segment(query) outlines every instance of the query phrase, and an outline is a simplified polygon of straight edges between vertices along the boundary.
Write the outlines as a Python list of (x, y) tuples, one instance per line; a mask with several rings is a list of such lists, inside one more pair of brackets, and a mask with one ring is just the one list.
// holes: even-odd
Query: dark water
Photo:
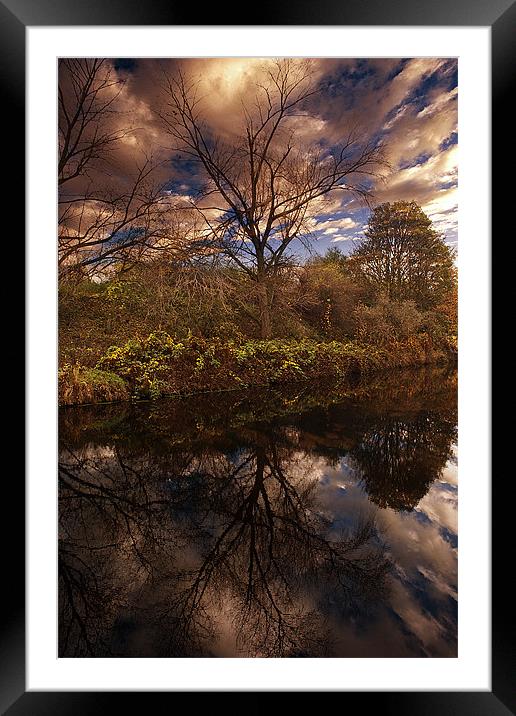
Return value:
[(221, 394), (146, 403), (61, 409), (60, 422), (59, 591), (59, 656), (354, 657), (452, 657), (457, 655), (457, 553), (456, 376), (442, 369), (395, 373), (345, 395), (328, 386)]

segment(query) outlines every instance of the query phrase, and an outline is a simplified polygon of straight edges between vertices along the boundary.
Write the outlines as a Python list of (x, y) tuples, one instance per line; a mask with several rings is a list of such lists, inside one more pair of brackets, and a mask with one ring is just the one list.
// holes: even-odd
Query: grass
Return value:
[(130, 397), (130, 392), (126, 381), (114, 373), (94, 368), (89, 368), (76, 364), (65, 364), (58, 372), (58, 393), (60, 405), (72, 405), (94, 403), (111, 402), (126, 400)]

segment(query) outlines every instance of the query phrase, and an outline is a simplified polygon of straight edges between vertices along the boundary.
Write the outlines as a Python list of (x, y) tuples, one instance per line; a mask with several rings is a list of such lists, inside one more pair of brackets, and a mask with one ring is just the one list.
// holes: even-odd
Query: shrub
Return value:
[(111, 346), (97, 364), (97, 369), (109, 371), (115, 373), (126, 381), (132, 394), (136, 397), (158, 397), (163, 391), (162, 375), (169, 370), (171, 361), (181, 355), (185, 348), (184, 343), (172, 339), (170, 335), (163, 331), (158, 331), (150, 334), (146, 339), (135, 338), (128, 341), (122, 346)]
[(304, 266), (299, 278), (299, 289), (297, 299), (298, 310), (303, 319), (321, 336), (340, 339), (353, 335), (354, 329), (353, 312), (358, 303), (363, 297), (363, 292), (357, 284), (353, 282), (343, 269), (343, 264), (338, 262), (324, 259), (310, 261)]
[(377, 303), (371, 307), (361, 304), (355, 309), (354, 315), (359, 339), (367, 343), (384, 345), (406, 340), (417, 335), (424, 321), (424, 316), (417, 308), (414, 301), (391, 301), (384, 297), (380, 297)]

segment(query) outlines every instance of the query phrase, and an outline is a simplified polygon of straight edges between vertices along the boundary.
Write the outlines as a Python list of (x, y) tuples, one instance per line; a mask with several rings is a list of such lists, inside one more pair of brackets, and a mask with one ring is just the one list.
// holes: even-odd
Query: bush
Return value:
[(361, 304), (355, 309), (354, 315), (359, 339), (367, 343), (383, 345), (391, 344), (406, 340), (417, 335), (423, 324), (424, 316), (417, 308), (413, 300), (400, 302), (390, 301), (384, 297), (380, 297), (376, 305), (368, 306)]
[(308, 324), (322, 337), (342, 339), (353, 335), (355, 327), (353, 316), (353, 311), (363, 296), (363, 291), (344, 271), (342, 263), (324, 259), (318, 259), (310, 262), (305, 265), (299, 279), (299, 291), (297, 299), (299, 313)]
[(122, 346), (113, 346), (108, 349), (105, 355), (101, 357), (97, 365), (97, 369), (104, 370), (115, 373), (126, 381), (133, 396), (138, 397), (158, 397), (163, 391), (162, 375), (168, 371), (172, 362), (184, 351), (185, 347), (184, 343), (174, 340), (165, 331), (158, 331), (150, 334), (146, 339), (135, 338), (130, 340)]

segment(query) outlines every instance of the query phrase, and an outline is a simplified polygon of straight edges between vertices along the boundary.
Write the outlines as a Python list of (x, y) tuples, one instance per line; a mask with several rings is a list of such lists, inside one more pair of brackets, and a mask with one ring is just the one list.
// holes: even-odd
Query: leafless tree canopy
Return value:
[(370, 193), (368, 179), (376, 175), (383, 163), (381, 145), (360, 136), (356, 129), (352, 129), (335, 145), (328, 147), (323, 143), (304, 146), (297, 140), (292, 119), (306, 116), (305, 104), (316, 92), (311, 76), (309, 63), (278, 59), (271, 68), (264, 68), (264, 82), (256, 86), (255, 94), (242, 100), (243, 132), (230, 138), (214, 136), (203, 116), (203, 102), (196, 84), (186, 80), (182, 74), (165, 77), (165, 100), (160, 116), (177, 150), (201, 164), (206, 182), (202, 192), (202, 201), (196, 201), (192, 208), (203, 215), (209, 230), (207, 236), (213, 247), (221, 250), (262, 287), (261, 320), (263, 336), (269, 336), (272, 294), (268, 286), (269, 279), (278, 273), (284, 264), (287, 250), (293, 239), (307, 240), (310, 230), (310, 223), (317, 200), (334, 190), (346, 191), (367, 199)]
[(106, 183), (98, 190), (90, 190), (76, 197), (63, 198), (60, 202), (59, 235), (59, 262), (64, 274), (79, 267), (85, 271), (91, 266), (107, 271), (111, 265), (116, 264), (120, 272), (124, 267), (132, 265), (144, 255), (150, 253), (163, 252), (180, 256), (182, 240), (180, 217), (160, 185), (153, 179), (156, 166), (149, 158), (135, 168), (135, 175), (127, 186)]
[(115, 111), (116, 102), (121, 90), (122, 82), (113, 72), (108, 62), (103, 59), (64, 59), (60, 61), (59, 72), (58, 104), (59, 108), (59, 146), (58, 181), (60, 185), (87, 174), (95, 166), (98, 170), (98, 163), (107, 161), (109, 153), (126, 132), (111, 129), (109, 119)]
[(136, 160), (131, 170), (122, 177), (118, 175), (114, 155), (119, 143), (132, 133), (124, 124), (124, 118), (117, 104), (124, 85), (106, 59), (67, 59), (61, 61), (59, 84), (59, 148), (58, 171), (59, 195), (59, 224), (58, 229), (60, 274), (65, 277), (75, 273), (83, 275), (94, 267), (105, 273), (115, 263), (120, 269), (140, 258), (145, 251), (156, 248), (169, 250), (178, 245), (176, 226), (170, 215), (170, 201), (156, 177), (157, 163), (149, 153), (142, 152), (142, 159)]
[[(324, 141), (307, 145), (296, 134), (297, 123), (310, 119), (307, 104), (317, 93), (309, 61), (279, 60), (263, 67), (262, 80), (242, 98), (241, 117), (235, 117), (235, 131), (229, 136), (215, 135), (205, 117), (198, 83), (187, 79), (181, 71), (164, 75), (164, 94), (153, 110), (172, 140), (169, 150), (198, 163), (204, 183), (195, 199), (174, 207), (164, 184), (156, 180), (156, 165), (149, 148), (141, 148), (143, 159), (121, 178), (114, 168), (115, 148), (131, 134), (119, 106), (124, 84), (107, 59), (73, 59), (61, 61), (59, 89), (59, 154), (58, 173), (60, 189), (59, 257), (62, 274), (98, 266), (105, 272), (113, 262), (122, 267), (151, 249), (176, 248), (194, 239), (205, 254), (221, 252), (258, 285), (261, 333), (269, 336), (274, 295), (273, 280), (289, 261), (288, 249), (294, 239), (308, 242), (316, 203), (331, 191), (346, 191), (367, 200), (370, 194), (371, 178), (377, 175), (383, 162), (381, 145), (363, 137), (352, 127), (342, 139), (330, 146)], [(174, 225), (173, 212), (189, 209), (188, 228), (182, 227), (181, 237), (171, 230)]]

